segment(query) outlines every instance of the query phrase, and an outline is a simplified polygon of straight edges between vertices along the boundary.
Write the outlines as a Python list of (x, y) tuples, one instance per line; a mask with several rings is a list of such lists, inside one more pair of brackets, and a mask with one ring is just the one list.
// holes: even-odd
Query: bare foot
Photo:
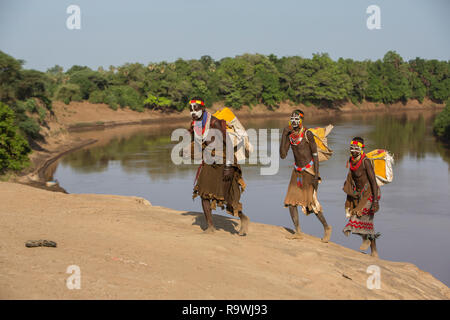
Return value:
[(332, 227), (330, 226), (328, 226), (328, 227), (324, 229), (324, 236), (321, 240), (322, 242), (327, 243), (330, 239), (332, 231)]
[(202, 232), (205, 234), (210, 234), (215, 232), (216, 230), (214, 226), (210, 226)]
[(371, 240), (367, 239), (363, 240), (363, 241), (359, 249), (363, 251), (367, 250), (369, 247), (371, 243)]
[(294, 232), (296, 233), (286, 236), (287, 239), (292, 240), (299, 240), (303, 239), (303, 237), (301, 233), (302, 232)]
[(372, 257), (377, 258), (379, 257), (377, 251), (372, 251), (371, 254)]
[(241, 223), (241, 228), (240, 226), (239, 234), (240, 236), (244, 236), (247, 235), (248, 231), (248, 228), (250, 220), (247, 216), (241, 213), (240, 219)]

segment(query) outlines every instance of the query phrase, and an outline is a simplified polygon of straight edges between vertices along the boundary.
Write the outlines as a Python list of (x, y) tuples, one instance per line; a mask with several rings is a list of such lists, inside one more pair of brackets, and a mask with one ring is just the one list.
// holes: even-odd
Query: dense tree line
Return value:
[(393, 51), (388, 51), (380, 61), (355, 61), (351, 59), (339, 59), (335, 62), (326, 54), (315, 54), (310, 59), (296, 56), (279, 58), (274, 55), (246, 54), (217, 61), (206, 55), (197, 60), (187, 60), (179, 59), (174, 62), (150, 63), (146, 66), (139, 63), (128, 63), (118, 67), (110, 66), (107, 71), (100, 67), (96, 71), (84, 66), (74, 66), (65, 72), (61, 66), (55, 66), (44, 72), (21, 69), (22, 62), (0, 52), (0, 100), (7, 103), (18, 100), (25, 101), (31, 97), (38, 98), (49, 107), (52, 99), (66, 102), (87, 100), (94, 103), (105, 103), (114, 109), (127, 106), (134, 110), (141, 111), (145, 108), (182, 110), (187, 107), (188, 99), (195, 95), (203, 96), (208, 105), (218, 101), (224, 101), (226, 105), (237, 109), (244, 105), (263, 104), (270, 107), (276, 107), (281, 101), (289, 100), (295, 103), (313, 104), (332, 107), (346, 101), (358, 103), (364, 100), (389, 104), (414, 98), (422, 101), (426, 97), (439, 102), (444, 102), (449, 98), (450, 88), (450, 61), (426, 60), (419, 58), (405, 62), (400, 55)]
[(206, 55), (197, 60), (187, 60), (179, 59), (173, 62), (150, 63), (146, 65), (138, 63), (127, 63), (118, 67), (111, 66), (106, 70), (100, 67), (96, 70), (76, 65), (65, 71), (58, 64), (44, 72), (23, 69), (23, 62), (0, 51), (0, 101), (9, 106), (15, 114), (14, 123), (25, 136), (32, 139), (38, 138), (40, 127), (45, 124), (45, 115), (52, 112), (52, 101), (59, 100), (68, 104), (72, 101), (89, 101), (93, 103), (105, 103), (114, 109), (127, 106), (133, 110), (142, 111), (146, 108), (172, 111), (185, 109), (191, 96), (203, 96), (208, 107), (221, 100), (228, 106), (238, 109), (245, 105), (263, 104), (275, 110), (282, 100), (296, 103), (313, 104), (324, 107), (335, 107), (348, 100), (356, 104), (365, 101), (379, 102), (388, 104), (413, 98), (422, 101), (426, 97), (437, 102), (445, 102), (450, 96), (450, 62), (417, 58), (406, 62), (394, 51), (388, 51), (380, 61), (357, 61), (341, 58), (334, 62), (327, 54), (314, 54), (311, 59), (296, 56), (279, 58), (274, 55), (246, 54), (217, 61)]

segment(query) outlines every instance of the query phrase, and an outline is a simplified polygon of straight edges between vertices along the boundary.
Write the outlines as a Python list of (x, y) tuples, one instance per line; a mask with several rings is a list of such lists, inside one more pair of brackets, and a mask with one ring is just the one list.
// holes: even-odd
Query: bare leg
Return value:
[(250, 220), (247, 216), (240, 211), (239, 214), (238, 212), (240, 218), (241, 224), (240, 230), (239, 231), (239, 235), (243, 236), (247, 235), (248, 231), (248, 227)]
[(378, 254), (376, 246), (376, 240), (374, 239), (375, 240), (371, 240), (370, 247), (371, 245), (371, 256), (375, 258), (378, 258)]
[(369, 239), (368, 239), (367, 235), (360, 235), (362, 236), (362, 240), (363, 240), (361, 245), (359, 249), (364, 251), (368, 249), (371, 244), (371, 240)]
[(210, 200), (206, 199), (202, 199), (202, 204), (203, 210), (207, 224), (207, 229), (204, 230), (205, 233), (211, 233), (215, 231), (215, 227), (214, 226), (212, 217)]
[(300, 239), (302, 238), (301, 234), (301, 230), (299, 222), (299, 218), (297, 206), (289, 206), (289, 210), (291, 218), (293, 222), (295, 229), (295, 234), (289, 237), (291, 239)]
[(332, 228), (332, 227), (328, 225), (322, 212), (320, 212), (316, 214), (317, 217), (322, 224), (324, 228), (324, 235), (322, 239), (321, 238), (322, 242), (328, 242), (331, 236)]

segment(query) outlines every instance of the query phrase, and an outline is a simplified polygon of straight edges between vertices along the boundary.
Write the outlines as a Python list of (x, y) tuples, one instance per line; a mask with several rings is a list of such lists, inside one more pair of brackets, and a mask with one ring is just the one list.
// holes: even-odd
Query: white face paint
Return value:
[(361, 147), (355, 145), (351, 145), (350, 147), (350, 151), (351, 155), (355, 158), (359, 157), (362, 151)]
[(201, 118), (203, 111), (202, 109), (198, 110), (199, 111), (194, 111), (196, 104), (191, 104), (190, 109), (190, 111), (191, 117), (199, 119), (200, 118)]
[(203, 112), (201, 111), (203, 110), (198, 110), (200, 111), (191, 111), (190, 113), (193, 118), (194, 118), (194, 117), (198, 119), (199, 118), (201, 117)]
[(293, 115), (292, 117), (291, 115), (290, 121), (293, 127), (299, 127), (299, 125), (301, 121), (301, 119), (299, 115)]

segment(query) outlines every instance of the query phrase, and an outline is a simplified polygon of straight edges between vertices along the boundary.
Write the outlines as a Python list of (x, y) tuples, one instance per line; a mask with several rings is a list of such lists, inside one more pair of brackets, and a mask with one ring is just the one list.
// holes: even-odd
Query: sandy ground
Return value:
[[(430, 274), (409, 263), (380, 260), (333, 243), (324, 244), (317, 238), (307, 235), (301, 240), (288, 240), (289, 230), (281, 227), (251, 223), (248, 237), (241, 237), (237, 234), (238, 220), (228, 217), (214, 215), (218, 231), (214, 234), (203, 234), (204, 217), (199, 212), (182, 212), (154, 206), (140, 198), (103, 195), (66, 194), (42, 190), (19, 184), (2, 182), (0, 188), (0, 299), (345, 299), (450, 299), (450, 289)], [(370, 265), (378, 265), (381, 271), (381, 289), (369, 290), (366, 285), (369, 274), (365, 272)], [(66, 271), (71, 264), (79, 266), (81, 273), (81, 289), (69, 290), (65, 284), (70, 275)], [(25, 241), (43, 239), (57, 241), (57, 248), (25, 248)]]
[[(251, 223), (249, 237), (237, 236), (238, 221), (230, 217), (215, 216), (215, 222), (220, 231), (213, 235), (202, 234), (203, 214), (196, 212), (182, 212), (160, 207), (154, 207), (139, 198), (101, 195), (72, 195), (33, 188), (26, 185), (2, 182), (0, 188), (0, 299), (450, 299), (450, 289), (429, 274), (408, 263), (399, 263), (379, 260), (332, 243), (324, 244), (317, 238), (305, 235), (304, 240), (288, 240), (290, 231), (280, 227)], [(107, 143), (121, 124), (132, 134), (140, 130), (139, 124), (153, 124), (155, 131), (159, 126), (189, 120), (188, 112), (164, 114), (157, 111), (134, 112), (128, 109), (111, 110), (108, 106), (84, 103), (72, 103), (68, 106), (56, 101), (53, 107), (56, 114), (48, 119), (48, 127), (42, 130), (45, 140), (34, 144), (31, 158), (33, 166), (11, 180), (42, 188), (51, 177), (58, 157), (91, 143)], [(271, 113), (263, 106), (244, 107), (237, 112), (238, 117), (285, 116), (297, 108), (304, 110), (307, 117), (353, 112), (378, 112), (442, 108), (443, 106), (427, 101), (420, 105), (416, 100), (406, 103), (387, 106), (368, 103), (357, 106), (346, 104), (335, 110), (293, 105), (282, 103), (276, 113)], [(367, 290), (367, 267), (374, 264), (381, 268), (381, 290)], [(66, 268), (71, 265), (80, 266), (82, 289), (68, 290)], [(58, 242), (58, 248), (25, 248), (25, 240), (49, 239)], [(46, 187), (54, 191), (64, 191), (57, 187)], [(85, 130), (109, 128), (102, 131)], [(221, 108), (220, 103), (212, 109)]]

